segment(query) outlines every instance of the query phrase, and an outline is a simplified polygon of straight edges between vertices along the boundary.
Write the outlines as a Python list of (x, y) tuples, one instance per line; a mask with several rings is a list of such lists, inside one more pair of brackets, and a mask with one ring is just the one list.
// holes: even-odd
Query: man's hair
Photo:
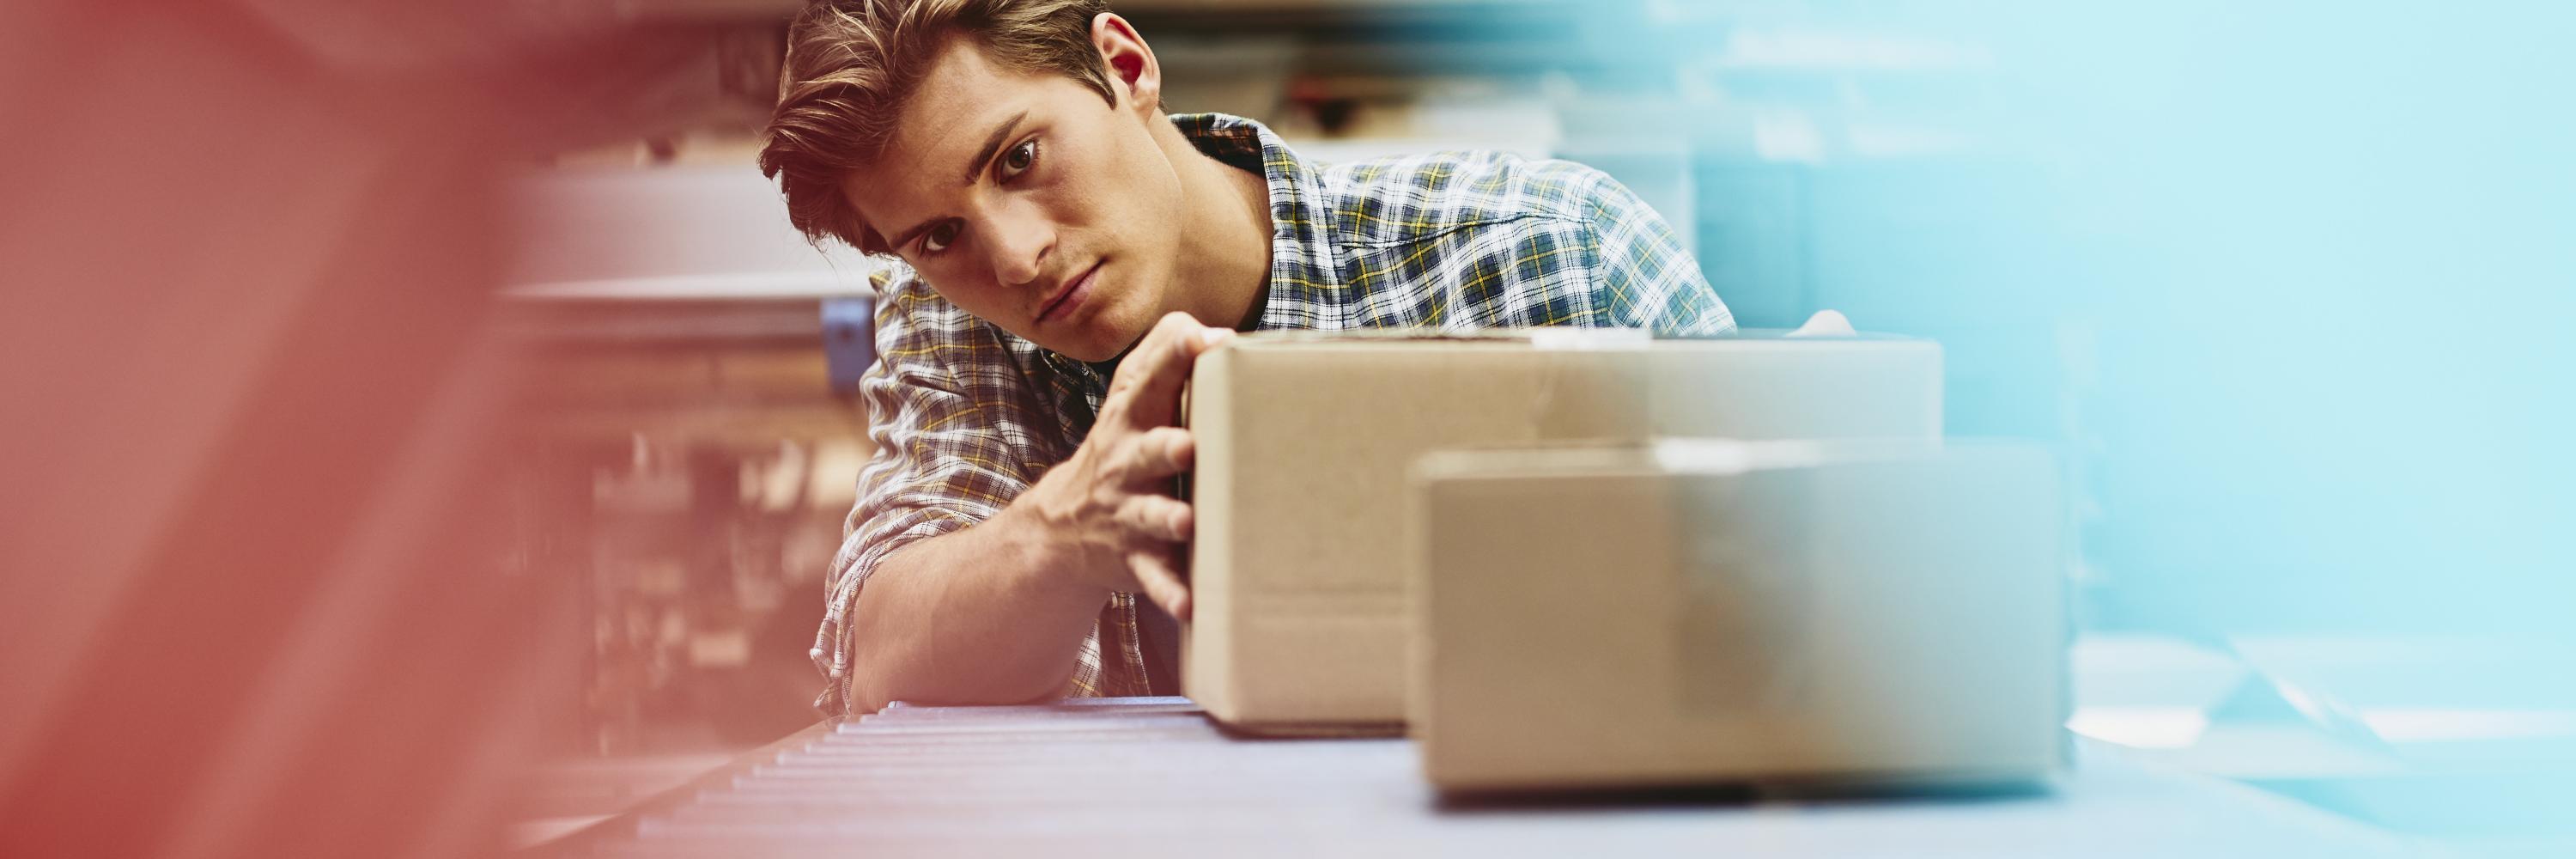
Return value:
[(901, 109), (939, 52), (954, 39), (966, 39), (999, 65), (1021, 72), (1062, 74), (1089, 86), (1114, 106), (1115, 98), (1105, 66), (1091, 38), (1091, 20), (1108, 9), (1106, 0), (816, 0), (791, 22), (779, 98), (759, 160), (764, 175), (779, 181), (793, 226), (814, 242), (834, 237), (866, 253), (893, 252), (845, 200), (839, 187), (850, 172), (880, 154)]

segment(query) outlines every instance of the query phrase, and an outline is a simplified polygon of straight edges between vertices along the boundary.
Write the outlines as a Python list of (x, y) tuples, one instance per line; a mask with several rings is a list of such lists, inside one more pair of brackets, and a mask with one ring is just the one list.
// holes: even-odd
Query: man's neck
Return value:
[(1158, 141), (1163, 145), (1181, 183), (1185, 211), (1176, 272), (1180, 308), (1206, 324), (1248, 330), (1258, 323), (1270, 273), (1272, 225), (1269, 213), (1268, 181), (1264, 175), (1232, 167), (1201, 152), (1168, 122), (1155, 130)]

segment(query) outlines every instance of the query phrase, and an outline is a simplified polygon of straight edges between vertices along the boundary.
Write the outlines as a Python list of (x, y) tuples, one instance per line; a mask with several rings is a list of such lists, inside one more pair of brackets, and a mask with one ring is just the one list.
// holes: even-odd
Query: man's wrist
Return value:
[(1018, 586), (1033, 592), (1061, 595), (1068, 599), (1105, 600), (1111, 589), (1097, 583), (1097, 577), (1085, 574), (1098, 560), (1099, 548), (1091, 545), (1069, 514), (1052, 502), (1056, 487), (1043, 478), (1014, 503), (1006, 506), (989, 524), (1001, 524), (1006, 539), (1023, 562), (1015, 565), (1022, 573)]

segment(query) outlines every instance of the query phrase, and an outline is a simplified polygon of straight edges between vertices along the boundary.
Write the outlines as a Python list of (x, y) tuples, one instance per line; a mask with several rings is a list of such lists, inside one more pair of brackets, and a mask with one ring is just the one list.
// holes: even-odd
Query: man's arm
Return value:
[(1588, 200), (1587, 237), (1594, 255), (1593, 261), (1611, 325), (1648, 328), (1660, 334), (1714, 335), (1736, 329), (1731, 312), (1701, 274), (1699, 266), (1664, 219), (1633, 192), (1605, 174), (1593, 171), (1598, 181)]
[(1078, 649), (1103, 604), (1114, 591), (1143, 593), (1177, 617), (1188, 617), (1188, 595), (1174, 560), (1192, 530), (1191, 509), (1170, 494), (1173, 478), (1189, 468), (1193, 449), (1188, 431), (1177, 427), (1179, 392), (1197, 356), (1232, 333), (1176, 313), (1167, 316), (1135, 347), (1112, 381), (1092, 430), (1076, 451), (988, 520), (957, 532), (916, 540), (882, 558), (857, 594), (851, 625), (851, 704), (868, 711), (895, 700), (943, 703), (1010, 703), (1044, 698), (1060, 689), (1073, 672)]

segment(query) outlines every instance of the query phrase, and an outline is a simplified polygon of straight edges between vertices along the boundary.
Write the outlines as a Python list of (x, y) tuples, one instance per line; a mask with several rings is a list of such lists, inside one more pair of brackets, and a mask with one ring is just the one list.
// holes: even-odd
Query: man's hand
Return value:
[(1109, 386), (1092, 430), (1073, 455), (1039, 479), (1023, 496), (1026, 512), (1048, 534), (1047, 543), (1069, 549), (1067, 583), (1144, 594), (1178, 619), (1190, 617), (1190, 594), (1180, 572), (1179, 552), (1190, 539), (1194, 524), (1191, 506), (1174, 496), (1175, 478), (1191, 468), (1195, 449), (1191, 435), (1178, 424), (1181, 391), (1198, 356), (1235, 333), (1230, 330), (1205, 326), (1187, 314), (1176, 312), (1165, 315), (1123, 360)]

